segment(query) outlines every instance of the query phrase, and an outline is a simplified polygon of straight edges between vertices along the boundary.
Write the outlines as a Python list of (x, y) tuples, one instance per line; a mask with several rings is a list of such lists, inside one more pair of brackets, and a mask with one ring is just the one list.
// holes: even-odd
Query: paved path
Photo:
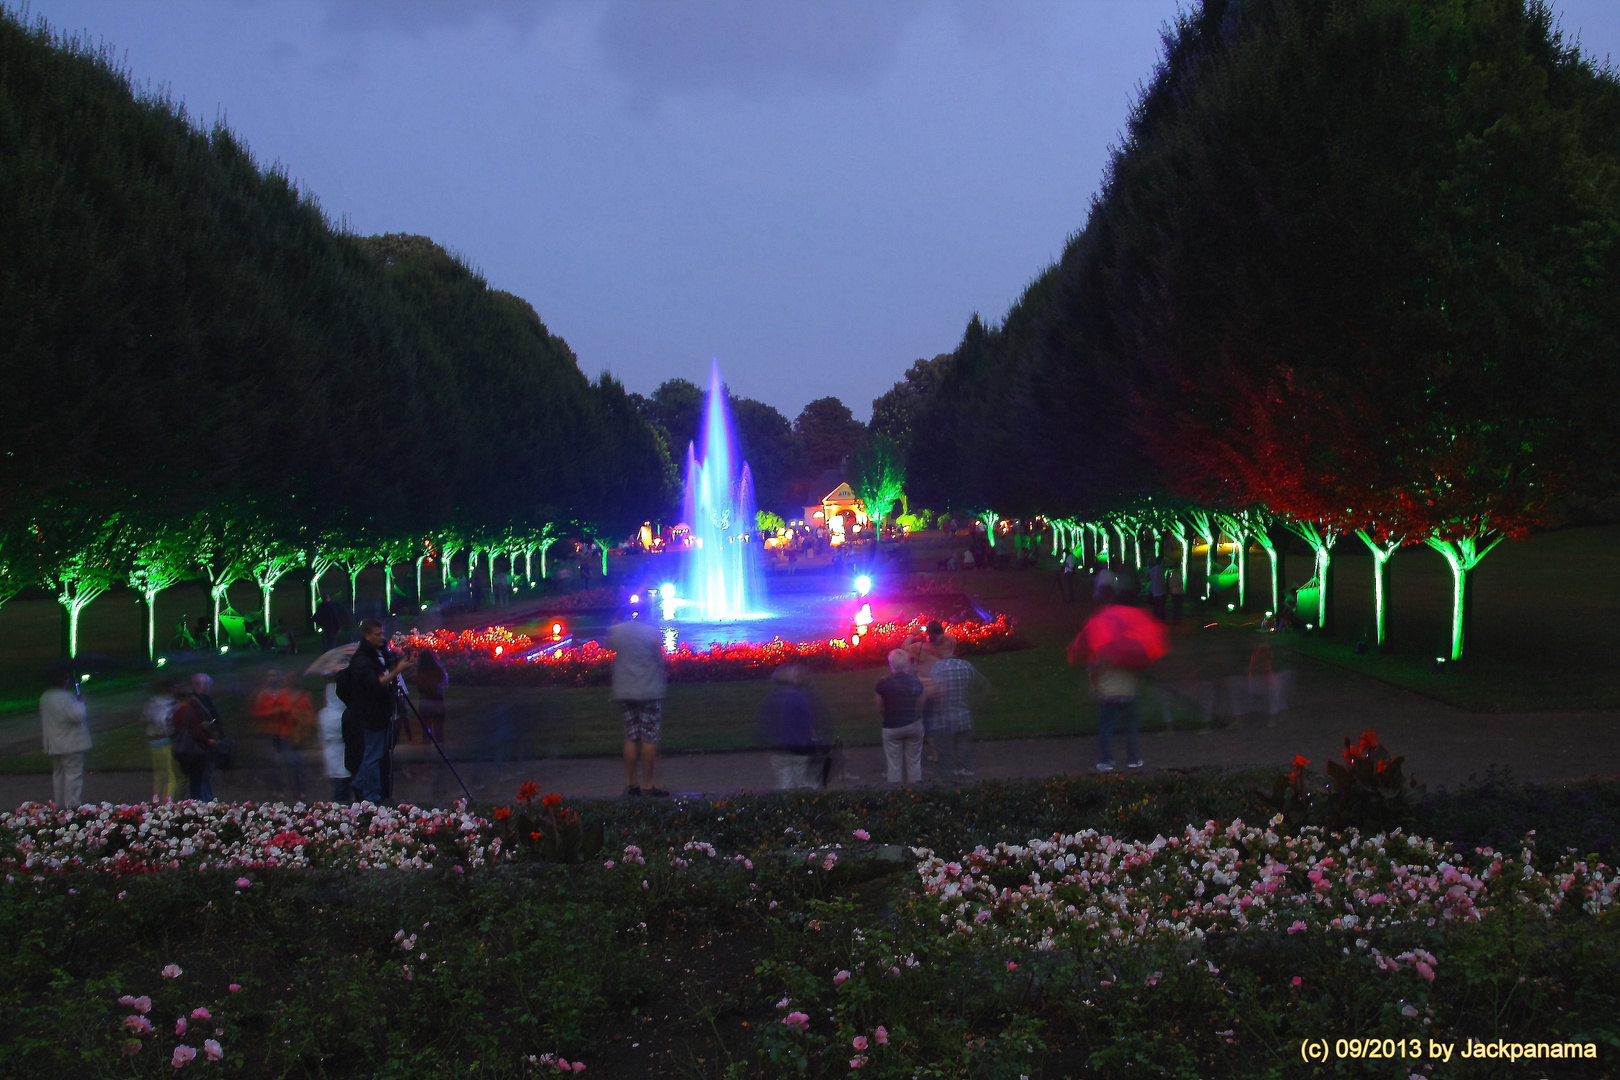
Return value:
[[(1232, 691), (1245, 689), (1228, 678), (1174, 683), (1143, 699), (1145, 770), (1261, 765), (1285, 768), (1301, 753), (1319, 764), (1337, 754), (1344, 737), (1374, 727), (1393, 752), (1406, 756), (1408, 770), (1429, 787), (1455, 786), (1493, 766), (1507, 767), (1521, 780), (1570, 781), (1597, 775), (1620, 777), (1620, 715), (1615, 712), (1474, 714), (1324, 665), (1301, 661), (1293, 677), (1288, 710), (1272, 725), (1263, 713), (1231, 718)], [(581, 798), (617, 796), (623, 789), (622, 763), (615, 757), (589, 757), (456, 763), (479, 799), (507, 799), (523, 779), (534, 779), (546, 789)], [(976, 747), (979, 778), (1028, 778), (1095, 771), (1096, 739), (1086, 736), (981, 741)], [(659, 784), (677, 793), (714, 793), (769, 789), (772, 779), (766, 755), (759, 751), (671, 754), (660, 763)], [(444, 803), (460, 792), (444, 766), (407, 746), (401, 760), (400, 798), (417, 803)], [(92, 773), (85, 781), (85, 798), (96, 801), (135, 802), (151, 792), (147, 772)], [(215, 788), (221, 798), (264, 800), (278, 796), (273, 777), (267, 770), (238, 770), (219, 775)], [(848, 750), (845, 778), (834, 778), (834, 788), (882, 785), (881, 749), (869, 745)], [(49, 795), (48, 775), (0, 776), (0, 805), (10, 806)], [(1212, 726), (1189, 725), (1184, 718), (1170, 731), (1159, 722), (1165, 700), (1180, 718), (1212, 705), (1218, 718)], [(309, 795), (318, 797), (326, 789), (311, 758)], [(1116, 745), (1115, 757), (1124, 760), (1124, 746)]]

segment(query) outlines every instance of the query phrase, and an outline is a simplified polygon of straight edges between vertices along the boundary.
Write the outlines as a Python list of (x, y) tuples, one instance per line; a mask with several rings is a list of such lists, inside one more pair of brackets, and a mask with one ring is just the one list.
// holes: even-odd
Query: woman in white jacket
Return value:
[(76, 691), (76, 679), (71, 670), (64, 670), (56, 678), (51, 688), (46, 690), (39, 701), (44, 752), (51, 757), (53, 768), (53, 800), (58, 808), (69, 809), (81, 805), (84, 757), (92, 744), (85, 705)]
[(325, 702), (318, 714), (319, 731), (328, 776), (333, 785), (332, 801), (337, 802), (350, 801), (351, 777), (345, 762), (345, 748), (342, 730), (342, 722), (345, 706), (338, 696), (336, 682), (327, 682), (325, 690)]

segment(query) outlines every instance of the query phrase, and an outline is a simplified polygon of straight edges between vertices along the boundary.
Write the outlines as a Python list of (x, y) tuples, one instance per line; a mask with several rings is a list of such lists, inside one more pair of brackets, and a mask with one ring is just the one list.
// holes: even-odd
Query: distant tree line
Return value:
[[(0, 10), (0, 365), (0, 599), (45, 582), (75, 616), (88, 594), (137, 567), (151, 585), (204, 568), (214, 583), (229, 564), (268, 579), (289, 559), (334, 559), (391, 544), (414, 560), (427, 538), (454, 534), (494, 551), (563, 532), (605, 541), (626, 535), (669, 497), (675, 474), (665, 446), (616, 379), (587, 379), (572, 352), (524, 300), (489, 287), (479, 274), (423, 236), (358, 237), (338, 228), (278, 169), (262, 169), (226, 127), (202, 128), (173, 101), (138, 92), (110, 56)], [(184, 551), (187, 565), (159, 570), (168, 553)]]
[(906, 433), (909, 492), (937, 507), (1095, 523), (1130, 519), (1150, 527), (1189, 528), (1186, 513), (1157, 518), (1176, 505), (1202, 515), (1208, 531), (1271, 538), (1286, 522), (1316, 550), (1327, 603), (1333, 545), (1356, 536), (1382, 567), (1401, 546), (1424, 543), (1443, 554), (1455, 574), (1455, 655), (1462, 655), (1471, 570), (1498, 539), (1576, 519), (1617, 492), (1620, 377), (1620, 83), (1557, 34), (1548, 6), (1516, 0), (1204, 1), (1168, 28), (1163, 59), (1138, 101), (1084, 226), (996, 326), (974, 317), (953, 353), (915, 366), (887, 397), (884, 424)]

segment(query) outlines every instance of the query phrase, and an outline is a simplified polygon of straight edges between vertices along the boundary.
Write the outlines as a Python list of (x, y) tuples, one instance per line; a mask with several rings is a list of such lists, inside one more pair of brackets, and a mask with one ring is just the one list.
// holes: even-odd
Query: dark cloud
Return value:
[(891, 69), (904, 31), (923, 9), (916, 0), (816, 0), (812, 2), (773, 2), (769, 0), (706, 0), (678, 3), (610, 0), (598, 32), (606, 67), (630, 83), (633, 101), (652, 102), (666, 96), (718, 90), (751, 99), (803, 85), (859, 86), (874, 83)]

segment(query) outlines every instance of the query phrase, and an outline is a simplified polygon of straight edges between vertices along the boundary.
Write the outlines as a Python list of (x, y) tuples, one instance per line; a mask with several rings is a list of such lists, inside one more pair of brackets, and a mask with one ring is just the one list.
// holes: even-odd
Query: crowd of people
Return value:
[[(283, 798), (384, 801), (394, 798), (394, 752), (402, 738), (442, 747), (445, 738), (447, 673), (431, 649), (401, 653), (377, 619), (361, 621), (359, 638), (313, 700), (297, 670), (270, 669), (245, 710), (251, 725), (227, 734), (206, 673), (157, 680), (141, 717), (152, 763), (152, 799), (213, 799), (214, 776), (236, 758), (235, 734), (252, 732), (267, 780)], [(885, 780), (892, 784), (972, 780), (976, 775), (973, 736), (974, 704), (990, 684), (974, 665), (957, 655), (957, 641), (935, 622), (887, 656), (887, 669), (872, 684), (872, 721), (882, 744)], [(664, 634), (633, 607), (613, 622), (606, 643), (615, 653), (611, 693), (623, 731), (624, 793), (630, 797), (669, 795), (658, 783), (658, 753), (668, 681)], [(808, 668), (791, 661), (774, 671), (755, 719), (756, 742), (767, 754), (772, 782), (779, 789), (814, 788), (848, 776), (831, 717)], [(1098, 708), (1098, 772), (1114, 770), (1113, 736), (1124, 735), (1127, 768), (1143, 767), (1136, 704), (1145, 668), (1155, 659), (1071, 646), (1070, 661), (1083, 665)], [(1162, 629), (1182, 621), (1186, 600), (1179, 570), (1157, 555), (1143, 571), (1122, 560), (1097, 565), (1088, 582), (1096, 619), (1113, 609), (1133, 609)], [(92, 742), (78, 679), (65, 667), (39, 701), (44, 747), (52, 762), (52, 797), (58, 805), (76, 805), (82, 798), (85, 755)], [(1283, 709), (1288, 677), (1262, 645), (1241, 677), (1249, 684), (1264, 682), (1273, 719)], [(313, 621), (330, 647), (343, 632), (344, 613), (325, 596)], [(1073, 599), (1082, 570), (1070, 552), (1057, 568), (1064, 599)], [(314, 760), (324, 767), (326, 783), (318, 785), (306, 774)], [(980, 559), (970, 544), (964, 558)]]

